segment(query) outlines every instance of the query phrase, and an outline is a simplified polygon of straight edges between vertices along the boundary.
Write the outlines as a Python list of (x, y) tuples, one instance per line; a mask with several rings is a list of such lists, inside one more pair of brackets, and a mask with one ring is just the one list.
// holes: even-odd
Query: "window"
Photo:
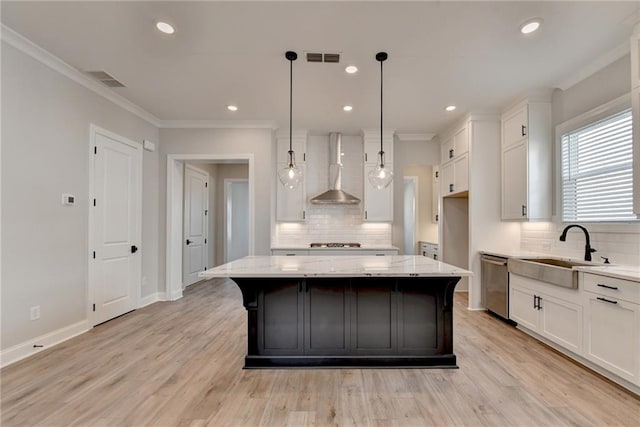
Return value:
[(632, 114), (630, 108), (563, 134), (561, 138), (561, 157), (563, 221), (567, 222), (584, 221), (627, 221), (636, 220), (633, 210), (632, 185)]

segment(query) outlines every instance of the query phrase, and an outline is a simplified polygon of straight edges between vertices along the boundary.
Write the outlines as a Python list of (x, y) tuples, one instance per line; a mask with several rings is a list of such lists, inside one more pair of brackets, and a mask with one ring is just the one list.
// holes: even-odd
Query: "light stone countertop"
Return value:
[(565, 257), (552, 254), (536, 253), (538, 252), (516, 251), (512, 252), (508, 251), (497, 251), (483, 250), (479, 253), (509, 258), (519, 258), (517, 259), (528, 258), (533, 259), (548, 258), (572, 261), (584, 262), (593, 265), (581, 266), (577, 266), (573, 267), (574, 270), (627, 280), (640, 282), (640, 266), (631, 266), (612, 264), (605, 264), (601, 262), (590, 262), (575, 258)]
[(207, 279), (231, 277), (236, 278), (310, 277), (451, 277), (472, 276), (472, 272), (422, 256), (375, 256), (363, 255), (357, 256), (341, 255), (336, 256), (307, 256), (299, 257), (277, 256), (248, 256), (200, 273), (199, 277)]
[(308, 245), (304, 246), (294, 246), (290, 245), (286, 246), (272, 246), (270, 250), (308, 250), (312, 251), (333, 250), (356, 251), (369, 251), (381, 250), (398, 251), (399, 249), (398, 247), (385, 245), (364, 245), (360, 247), (313, 247), (313, 248)]

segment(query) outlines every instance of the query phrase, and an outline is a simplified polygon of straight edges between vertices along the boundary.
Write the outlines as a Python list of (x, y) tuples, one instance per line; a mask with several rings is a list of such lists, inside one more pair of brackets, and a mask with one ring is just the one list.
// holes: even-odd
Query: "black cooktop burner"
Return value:
[(345, 243), (332, 242), (328, 243), (311, 243), (310, 246), (312, 248), (358, 248), (362, 246), (358, 243)]

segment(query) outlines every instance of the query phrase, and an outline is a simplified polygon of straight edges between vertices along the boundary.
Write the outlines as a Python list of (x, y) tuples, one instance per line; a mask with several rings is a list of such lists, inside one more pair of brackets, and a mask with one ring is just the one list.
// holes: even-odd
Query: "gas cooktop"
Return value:
[(310, 246), (312, 248), (358, 248), (362, 246), (358, 243), (344, 243), (334, 242), (331, 242), (327, 243), (311, 243)]

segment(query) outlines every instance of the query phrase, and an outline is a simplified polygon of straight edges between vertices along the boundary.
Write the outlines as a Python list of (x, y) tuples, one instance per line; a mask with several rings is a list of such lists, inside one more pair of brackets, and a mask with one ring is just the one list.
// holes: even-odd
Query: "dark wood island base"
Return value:
[(429, 277), (236, 278), (231, 278), (240, 287), (248, 317), (248, 349), (244, 368), (300, 368), (304, 367), (373, 368), (407, 367), (424, 368), (457, 368), (453, 345), (453, 291), (460, 277), (450, 276)]

